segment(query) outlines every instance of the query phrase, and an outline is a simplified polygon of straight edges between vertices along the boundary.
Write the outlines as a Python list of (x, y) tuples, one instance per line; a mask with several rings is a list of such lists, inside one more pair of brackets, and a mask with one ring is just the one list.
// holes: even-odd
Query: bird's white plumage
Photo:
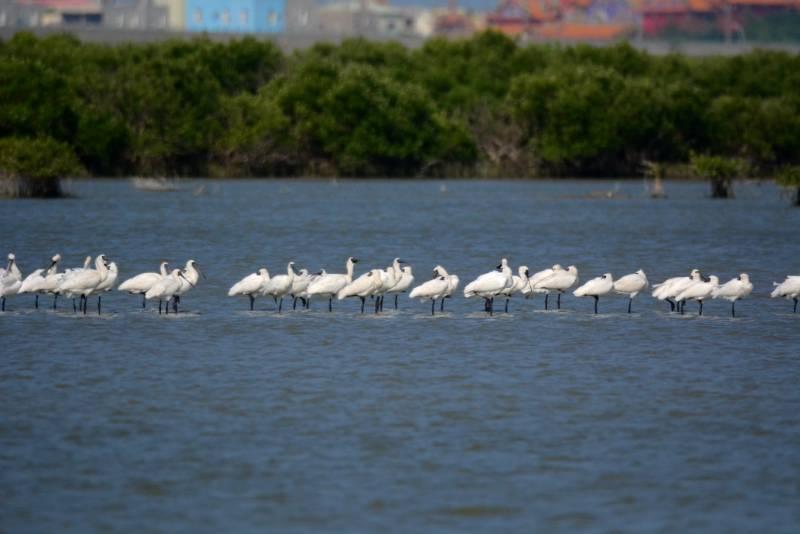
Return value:
[(774, 288), (771, 294), (771, 298), (783, 298), (792, 299), (800, 297), (800, 276), (796, 275), (789, 275), (782, 283), (774, 283)]
[(693, 283), (676, 296), (676, 301), (695, 300), (699, 301), (711, 297), (713, 292), (718, 286), (719, 281), (717, 276), (711, 275), (708, 281), (701, 280)]
[(594, 297), (603, 296), (611, 292), (614, 286), (614, 282), (611, 273), (607, 273), (603, 275), (592, 279), (577, 288), (573, 293), (574, 296), (579, 297), (589, 296)]
[(504, 290), (513, 284), (512, 273), (507, 261), (504, 257), (497, 269), (483, 274), (465, 286), (464, 291), (465, 298), (469, 298), (476, 296), (487, 298), (492, 298), (498, 295)]
[(286, 295), (290, 294), (295, 276), (293, 267), (295, 262), (289, 262), (287, 265), (287, 274), (274, 276), (264, 285), (262, 292), (263, 294), (277, 299), (281, 299)]
[(246, 276), (230, 288), (228, 292), (228, 296), (247, 295), (253, 295), (261, 293), (263, 290), (263, 286), (269, 279), (269, 274), (267, 268), (260, 268), (256, 273), (252, 273)]
[(564, 292), (573, 286), (578, 280), (578, 270), (573, 264), (566, 269), (553, 269), (552, 273), (544, 277), (535, 284), (534, 290), (540, 290)]
[(346, 274), (332, 273), (326, 273), (310, 283), (306, 291), (310, 297), (317, 296), (325, 296), (330, 297), (335, 296), (344, 288), (353, 281), (354, 265), (358, 260), (350, 256), (346, 262)]
[(413, 299), (428, 300), (435, 300), (443, 298), (446, 296), (450, 285), (448, 278), (444, 276), (439, 276), (421, 284), (413, 289), (409, 294), (409, 298)]
[(712, 291), (712, 298), (716, 299), (719, 298), (733, 302), (740, 299), (744, 299), (752, 293), (753, 285), (750, 281), (748, 273), (742, 273), (737, 277), (732, 279)]
[(180, 289), (182, 276), (181, 269), (175, 269), (171, 270), (170, 274), (161, 279), (145, 293), (145, 299), (150, 300), (155, 299), (168, 301), (176, 295)]
[(641, 269), (634, 273), (626, 275), (616, 280), (613, 285), (613, 288), (616, 293), (626, 295), (633, 300), (640, 292), (645, 290), (648, 286), (648, 281), (644, 271)]
[(338, 292), (337, 297), (340, 300), (350, 297), (367, 297), (375, 294), (382, 286), (381, 269), (373, 269), (363, 274)]
[(118, 290), (134, 294), (144, 294), (160, 280), (164, 277), (168, 276), (168, 262), (162, 261), (159, 268), (160, 272), (149, 272), (141, 273), (124, 281), (118, 286)]

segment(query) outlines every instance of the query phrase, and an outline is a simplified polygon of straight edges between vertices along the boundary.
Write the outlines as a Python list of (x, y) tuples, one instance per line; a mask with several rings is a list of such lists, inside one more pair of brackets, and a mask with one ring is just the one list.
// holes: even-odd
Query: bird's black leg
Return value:
[(549, 293), (546, 293), (545, 300), (545, 310), (548, 310), (548, 307)]
[(735, 317), (735, 301), (736, 300), (732, 301), (731, 312), (731, 316), (734, 317)]
[(381, 300), (382, 296), (380, 296), (375, 299), (374, 308), (374, 313), (378, 314), (380, 310)]
[(442, 298), (440, 302), (440, 312), (443, 312), (444, 310), (444, 306), (445, 298)]
[(365, 297), (359, 297), (361, 301), (361, 311), (362, 315), (364, 313), (365, 301)]
[(699, 303), (699, 309), (698, 316), (702, 316), (703, 308), (703, 300), (700, 300)]
[(394, 308), (397, 309), (398, 309), (398, 296), (399, 296), (396, 292), (394, 302)]
[(249, 294), (250, 306), (250, 311), (253, 311), (254, 307), (254, 301), (255, 299), (252, 294), (250, 296)]
[(169, 315), (169, 311), (170, 299), (168, 299), (165, 304), (164, 308), (165, 310), (165, 314)]
[(142, 308), (145, 309), (146, 307), (146, 298), (145, 293), (142, 293)]
[(332, 312), (332, 296), (329, 296), (329, 312)]
[(163, 300), (159, 299), (159, 314), (163, 313), (162, 312), (162, 301)]
[(82, 296), (83, 300), (83, 314), (86, 315), (87, 311), (88, 299), (86, 296)]
[(560, 301), (561, 293), (559, 290), (557, 298), (557, 309), (560, 310)]
[(178, 305), (180, 298), (179, 296), (174, 296), (173, 299), (173, 310), (176, 315), (178, 312)]
[(676, 305), (678, 308), (681, 315), (684, 315), (684, 305), (685, 301), (680, 301), (676, 303)]
[(670, 312), (674, 312), (675, 310), (675, 302), (672, 300), (668, 298), (664, 300), (666, 300), (669, 303), (670, 307)]
[(35, 309), (37, 309), (39, 308), (38, 303), (38, 294), (36, 294), (35, 297)]
[(293, 295), (293, 311), (296, 310), (297, 297), (294, 297)]
[(594, 297), (593, 295), (594, 301), (594, 314), (597, 314), (598, 312), (598, 305), (599, 297), (595, 295)]
[(5, 311), (5, 303), (6, 299), (7, 298), (3, 297), (1, 298), (0, 299), (0, 311)]
[(279, 301), (278, 308), (278, 313), (281, 313), (282, 309), (282, 305), (283, 297), (281, 297)]
[(432, 316), (435, 315), (435, 299), (432, 299), (431, 314)]
[(628, 308), (628, 312), (630, 315), (631, 311), (632, 303), (632, 299), (633, 298), (629, 299)]
[(506, 298), (505, 303), (504, 313), (508, 313), (508, 308), (509, 300), (510, 299)]
[(58, 293), (54, 294), (53, 307), (54, 310), (57, 309), (57, 303)]
[(793, 313), (795, 313), (797, 312), (798, 298), (796, 297), (792, 300), (794, 300), (794, 308)]
[(490, 316), (493, 315), (493, 301), (494, 297), (491, 297), (489, 300), (489, 312)]
[(101, 297), (102, 296), (98, 295), (98, 308), (97, 306), (98, 311), (98, 315), (102, 314), (101, 313)]

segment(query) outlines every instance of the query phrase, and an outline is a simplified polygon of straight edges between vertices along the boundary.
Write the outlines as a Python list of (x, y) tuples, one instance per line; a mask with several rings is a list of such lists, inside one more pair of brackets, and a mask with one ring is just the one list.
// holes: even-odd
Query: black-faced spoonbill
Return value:
[(435, 315), (435, 304), (437, 299), (444, 299), (447, 294), (450, 284), (447, 275), (442, 275), (436, 267), (433, 271), (433, 278), (421, 284), (413, 289), (409, 294), (409, 298), (414, 299), (419, 299), (422, 301), (431, 300), (431, 315)]
[(614, 286), (614, 282), (611, 273), (606, 273), (587, 282), (576, 289), (572, 294), (577, 297), (591, 296), (594, 300), (594, 314), (598, 314), (598, 305), (599, 297), (606, 295), (611, 292)]
[(133, 295), (142, 294), (142, 308), (146, 308), (146, 302), (145, 293), (163, 278), (168, 276), (168, 261), (162, 261), (159, 268), (160, 272), (149, 272), (141, 273), (133, 277), (126, 280), (119, 285), (117, 289)]
[(719, 280), (717, 276), (711, 275), (707, 281), (701, 281), (692, 283), (676, 297), (676, 301), (680, 306), (682, 315), (683, 314), (684, 302), (688, 300), (696, 300), (699, 304), (699, 310), (698, 315), (702, 317), (703, 309), (703, 301), (712, 296), (713, 292), (719, 286)]
[(484, 299), (485, 305), (484, 309), (491, 315), (493, 315), (493, 299), (504, 290), (512, 285), (512, 272), (505, 257), (495, 270), (481, 275), (477, 278), (465, 286), (464, 291), (465, 298), (470, 298), (474, 296), (478, 296)]
[(628, 308), (628, 313), (631, 313), (632, 301), (637, 295), (648, 287), (648, 281), (644, 271), (640, 269), (637, 272), (623, 276), (614, 282), (614, 290), (616, 293), (625, 295), (629, 297)]
[(22, 285), (22, 274), (16, 263), (16, 256), (12, 253), (8, 253), (8, 263), (6, 269), (0, 269), (0, 311), (5, 311), (6, 298), (17, 294)]
[(750, 295), (753, 289), (753, 285), (750, 281), (748, 273), (742, 273), (737, 277), (732, 279), (712, 291), (712, 299), (722, 298), (731, 302), (731, 316), (735, 318), (735, 304), (736, 300), (743, 299)]
[(796, 275), (789, 275), (781, 284), (773, 283), (775, 287), (771, 294), (771, 298), (783, 298), (792, 299), (794, 303), (793, 313), (797, 313), (798, 301), (800, 297), (800, 276)]
[(326, 273), (310, 283), (307, 291), (309, 299), (315, 296), (327, 297), (329, 300), (329, 312), (332, 312), (332, 300), (334, 296), (337, 296), (340, 291), (353, 281), (354, 269), (354, 265), (360, 261), (353, 257), (349, 257), (346, 262), (346, 274), (330, 273)]
[(250, 303), (250, 311), (254, 309), (255, 296), (263, 293), (264, 287), (270, 279), (269, 273), (266, 268), (260, 268), (257, 272), (246, 276), (238, 282), (232, 286), (228, 292), (228, 296), (248, 296)]

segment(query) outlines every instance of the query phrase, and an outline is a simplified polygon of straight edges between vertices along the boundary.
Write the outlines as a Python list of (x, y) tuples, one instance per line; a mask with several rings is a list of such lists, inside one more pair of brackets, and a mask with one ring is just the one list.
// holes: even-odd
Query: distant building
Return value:
[(396, 7), (379, 0), (348, 0), (324, 5), (317, 10), (314, 19), (315, 30), (322, 33), (343, 35), (406, 36), (419, 35), (420, 31), (417, 26), (419, 17), (424, 13), (423, 9), (408, 7)]
[(185, 30), (185, 0), (153, 0), (155, 5), (159, 7), (163, 7), (166, 11), (167, 21), (167, 28), (174, 31)]
[(154, 0), (105, 0), (103, 22), (105, 26), (114, 28), (143, 30), (148, 29), (168, 29), (168, 12), (166, 8), (155, 4)]
[(196, 31), (234, 33), (275, 33), (284, 31), (285, 25), (285, 0), (186, 0), (185, 6), (185, 26), (188, 31)]
[(12, 3), (8, 2), (0, 3), (0, 26), (23, 27), (71, 26), (100, 26), (103, 18), (102, 4), (97, 0), (20, 0)]
[(305, 33), (313, 31), (315, 16), (319, 6), (318, 0), (286, 0), (285, 17), (285, 31), (288, 33)]

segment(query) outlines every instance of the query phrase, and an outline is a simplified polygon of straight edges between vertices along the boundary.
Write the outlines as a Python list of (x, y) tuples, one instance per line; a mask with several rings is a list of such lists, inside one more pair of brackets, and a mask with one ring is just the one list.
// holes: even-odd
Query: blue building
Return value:
[(185, 22), (187, 31), (196, 31), (236, 33), (268, 33), (283, 32), (285, 24), (285, 0), (186, 0)]

